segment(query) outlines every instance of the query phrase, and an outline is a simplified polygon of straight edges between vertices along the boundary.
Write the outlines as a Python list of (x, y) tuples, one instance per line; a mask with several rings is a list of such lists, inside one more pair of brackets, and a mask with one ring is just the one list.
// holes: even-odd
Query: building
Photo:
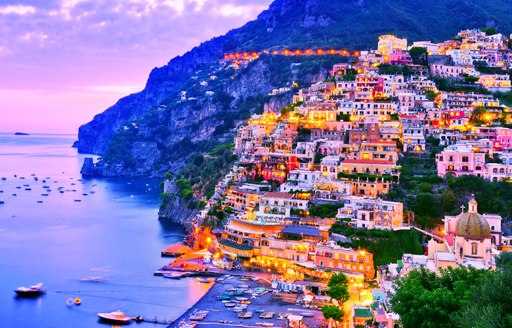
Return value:
[(381, 35), (380, 37), (379, 35), (378, 48), (378, 53), (382, 55), (386, 55), (390, 54), (393, 50), (407, 50), (407, 39), (400, 39), (393, 35)]
[(356, 196), (345, 197), (344, 203), (344, 207), (340, 208), (336, 217), (339, 219), (346, 218), (351, 218), (350, 225), (357, 228), (374, 229), (393, 229), (406, 226), (403, 222), (404, 218), (403, 208), (403, 204), (399, 202), (386, 201), (379, 198), (360, 197)]
[(444, 149), (441, 153), (436, 155), (436, 163), (438, 176), (443, 177), (450, 175), (456, 177), (464, 175), (472, 175), (484, 178), (485, 166), (485, 154), (482, 152), (475, 152), (469, 144), (465, 143), (458, 143), (460, 144), (451, 145)]
[(451, 265), (455, 267), (459, 265), (466, 266), (472, 266), (478, 269), (488, 269), (494, 267), (494, 256), (499, 254), (495, 248), (501, 244), (501, 223), (502, 219), (500, 215), (478, 214), (477, 201), (473, 198), (468, 203), (468, 211), (464, 213), (464, 207), (462, 207), (462, 212), (456, 216), (446, 216), (444, 220), (444, 225), (449, 247), (448, 253), (453, 253), (455, 262)]
[(348, 159), (341, 162), (341, 169), (344, 174), (365, 174), (377, 176), (388, 175), (399, 176), (399, 168), (394, 161), (369, 159), (365, 160), (361, 159)]
[(510, 78), (508, 74), (482, 74), (479, 78), (478, 83), (482, 85), (482, 87), (493, 92), (509, 92), (511, 89), (511, 83)]
[(290, 217), (291, 211), (293, 209), (306, 211), (308, 208), (308, 200), (299, 198), (295, 195), (287, 193), (277, 192), (267, 192), (262, 197), (256, 212), (256, 220), (265, 223), (282, 223), (283, 220)]
[(373, 279), (375, 275), (375, 272), (372, 253), (362, 250), (357, 250), (350, 248), (344, 248), (338, 245), (333, 241), (326, 241), (328, 242), (321, 243), (316, 246), (315, 261), (316, 266), (321, 269), (330, 269), (343, 272), (352, 273), (360, 273), (364, 274), (365, 278), (369, 280)]
[(473, 111), (475, 107), (498, 107), (500, 102), (491, 95), (487, 95), (475, 93), (448, 92), (443, 91), (441, 94), (441, 108), (447, 110), (461, 110), (469, 113)]

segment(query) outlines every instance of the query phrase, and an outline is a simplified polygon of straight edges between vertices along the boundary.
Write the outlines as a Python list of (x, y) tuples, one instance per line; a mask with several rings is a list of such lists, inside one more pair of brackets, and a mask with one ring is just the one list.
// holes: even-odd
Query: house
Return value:
[(268, 222), (275, 223), (281, 223), (285, 218), (289, 218), (291, 213), (291, 209), (304, 210), (304, 211), (308, 209), (308, 199), (299, 199), (296, 195), (280, 192), (267, 192), (262, 197), (255, 215), (257, 221), (264, 223)]
[(456, 177), (464, 175), (472, 175), (484, 178), (485, 153), (474, 151), (470, 145), (466, 143), (459, 143), (457, 144), (451, 145), (444, 149), (441, 153), (436, 155), (436, 163), (438, 176), (443, 177), (450, 175)]
[(337, 271), (352, 273), (363, 273), (366, 279), (374, 279), (375, 273), (373, 262), (373, 254), (363, 250), (358, 250), (351, 248), (345, 248), (338, 245), (333, 241), (328, 241), (317, 244), (315, 255), (315, 264), (318, 268), (325, 269), (331, 269)]
[(508, 92), (512, 89), (510, 78), (508, 74), (481, 74), (477, 83), (484, 88), (493, 92)]
[(393, 35), (381, 35), (378, 39), (378, 48), (377, 52), (382, 55), (386, 55), (390, 54), (394, 50), (407, 50), (407, 39), (401, 39)]
[(403, 204), (399, 202), (386, 201), (379, 198), (374, 198), (353, 196), (345, 197), (343, 208), (338, 209), (337, 219), (347, 218), (351, 219), (350, 225), (357, 228), (376, 229), (392, 229), (405, 226), (403, 222), (404, 219)]

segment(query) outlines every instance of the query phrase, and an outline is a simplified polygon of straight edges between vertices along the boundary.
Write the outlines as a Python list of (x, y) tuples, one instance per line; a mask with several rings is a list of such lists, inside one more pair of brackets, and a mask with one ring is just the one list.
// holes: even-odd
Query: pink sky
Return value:
[(151, 69), (165, 64), (173, 57), (184, 53), (201, 42), (240, 26), (253, 19), (270, 4), (271, 0), (50, 0), (43, 1), (31, 0), (19, 1), (1, 0), (0, 8), (0, 132), (24, 131), (29, 132), (69, 133), (76, 134), (79, 126), (91, 120), (93, 116), (103, 111), (125, 95), (142, 90)]

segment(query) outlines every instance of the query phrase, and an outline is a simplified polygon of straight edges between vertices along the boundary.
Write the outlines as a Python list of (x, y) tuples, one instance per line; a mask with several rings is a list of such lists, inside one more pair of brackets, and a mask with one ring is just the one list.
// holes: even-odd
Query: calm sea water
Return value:
[[(113, 311), (119, 309), (132, 316), (139, 315), (150, 318), (175, 319), (203, 295), (207, 286), (193, 279), (173, 280), (153, 276), (153, 272), (169, 260), (160, 258), (160, 251), (167, 246), (183, 239), (183, 231), (179, 226), (158, 221), (157, 212), (159, 201), (159, 181), (151, 180), (103, 179), (81, 179), (79, 172), (84, 157), (70, 147), (75, 137), (67, 135), (41, 135), (19, 136), (0, 133), (0, 176), (7, 180), (0, 180), (0, 197), (5, 203), (0, 205), (0, 327), (93, 327), (110, 326), (98, 322), (96, 313)], [(13, 288), (30, 285), (43, 282), (49, 292), (38, 299), (16, 299)], [(79, 296), (83, 303), (79, 306), (66, 306), (66, 300)], [(88, 277), (103, 277), (104, 282), (88, 282), (81, 279)], [(147, 327), (154, 325), (143, 323)]]

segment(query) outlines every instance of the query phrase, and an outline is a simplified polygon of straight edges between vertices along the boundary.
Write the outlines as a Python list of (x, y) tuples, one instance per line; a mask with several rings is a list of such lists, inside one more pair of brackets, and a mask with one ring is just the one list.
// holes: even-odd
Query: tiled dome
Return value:
[(473, 198), (469, 203), (469, 211), (465, 213), (461, 213), (457, 222), (455, 231), (457, 236), (463, 237), (467, 239), (482, 240), (490, 237), (490, 228), (489, 224), (485, 218), (477, 212), (476, 208), (476, 202)]

